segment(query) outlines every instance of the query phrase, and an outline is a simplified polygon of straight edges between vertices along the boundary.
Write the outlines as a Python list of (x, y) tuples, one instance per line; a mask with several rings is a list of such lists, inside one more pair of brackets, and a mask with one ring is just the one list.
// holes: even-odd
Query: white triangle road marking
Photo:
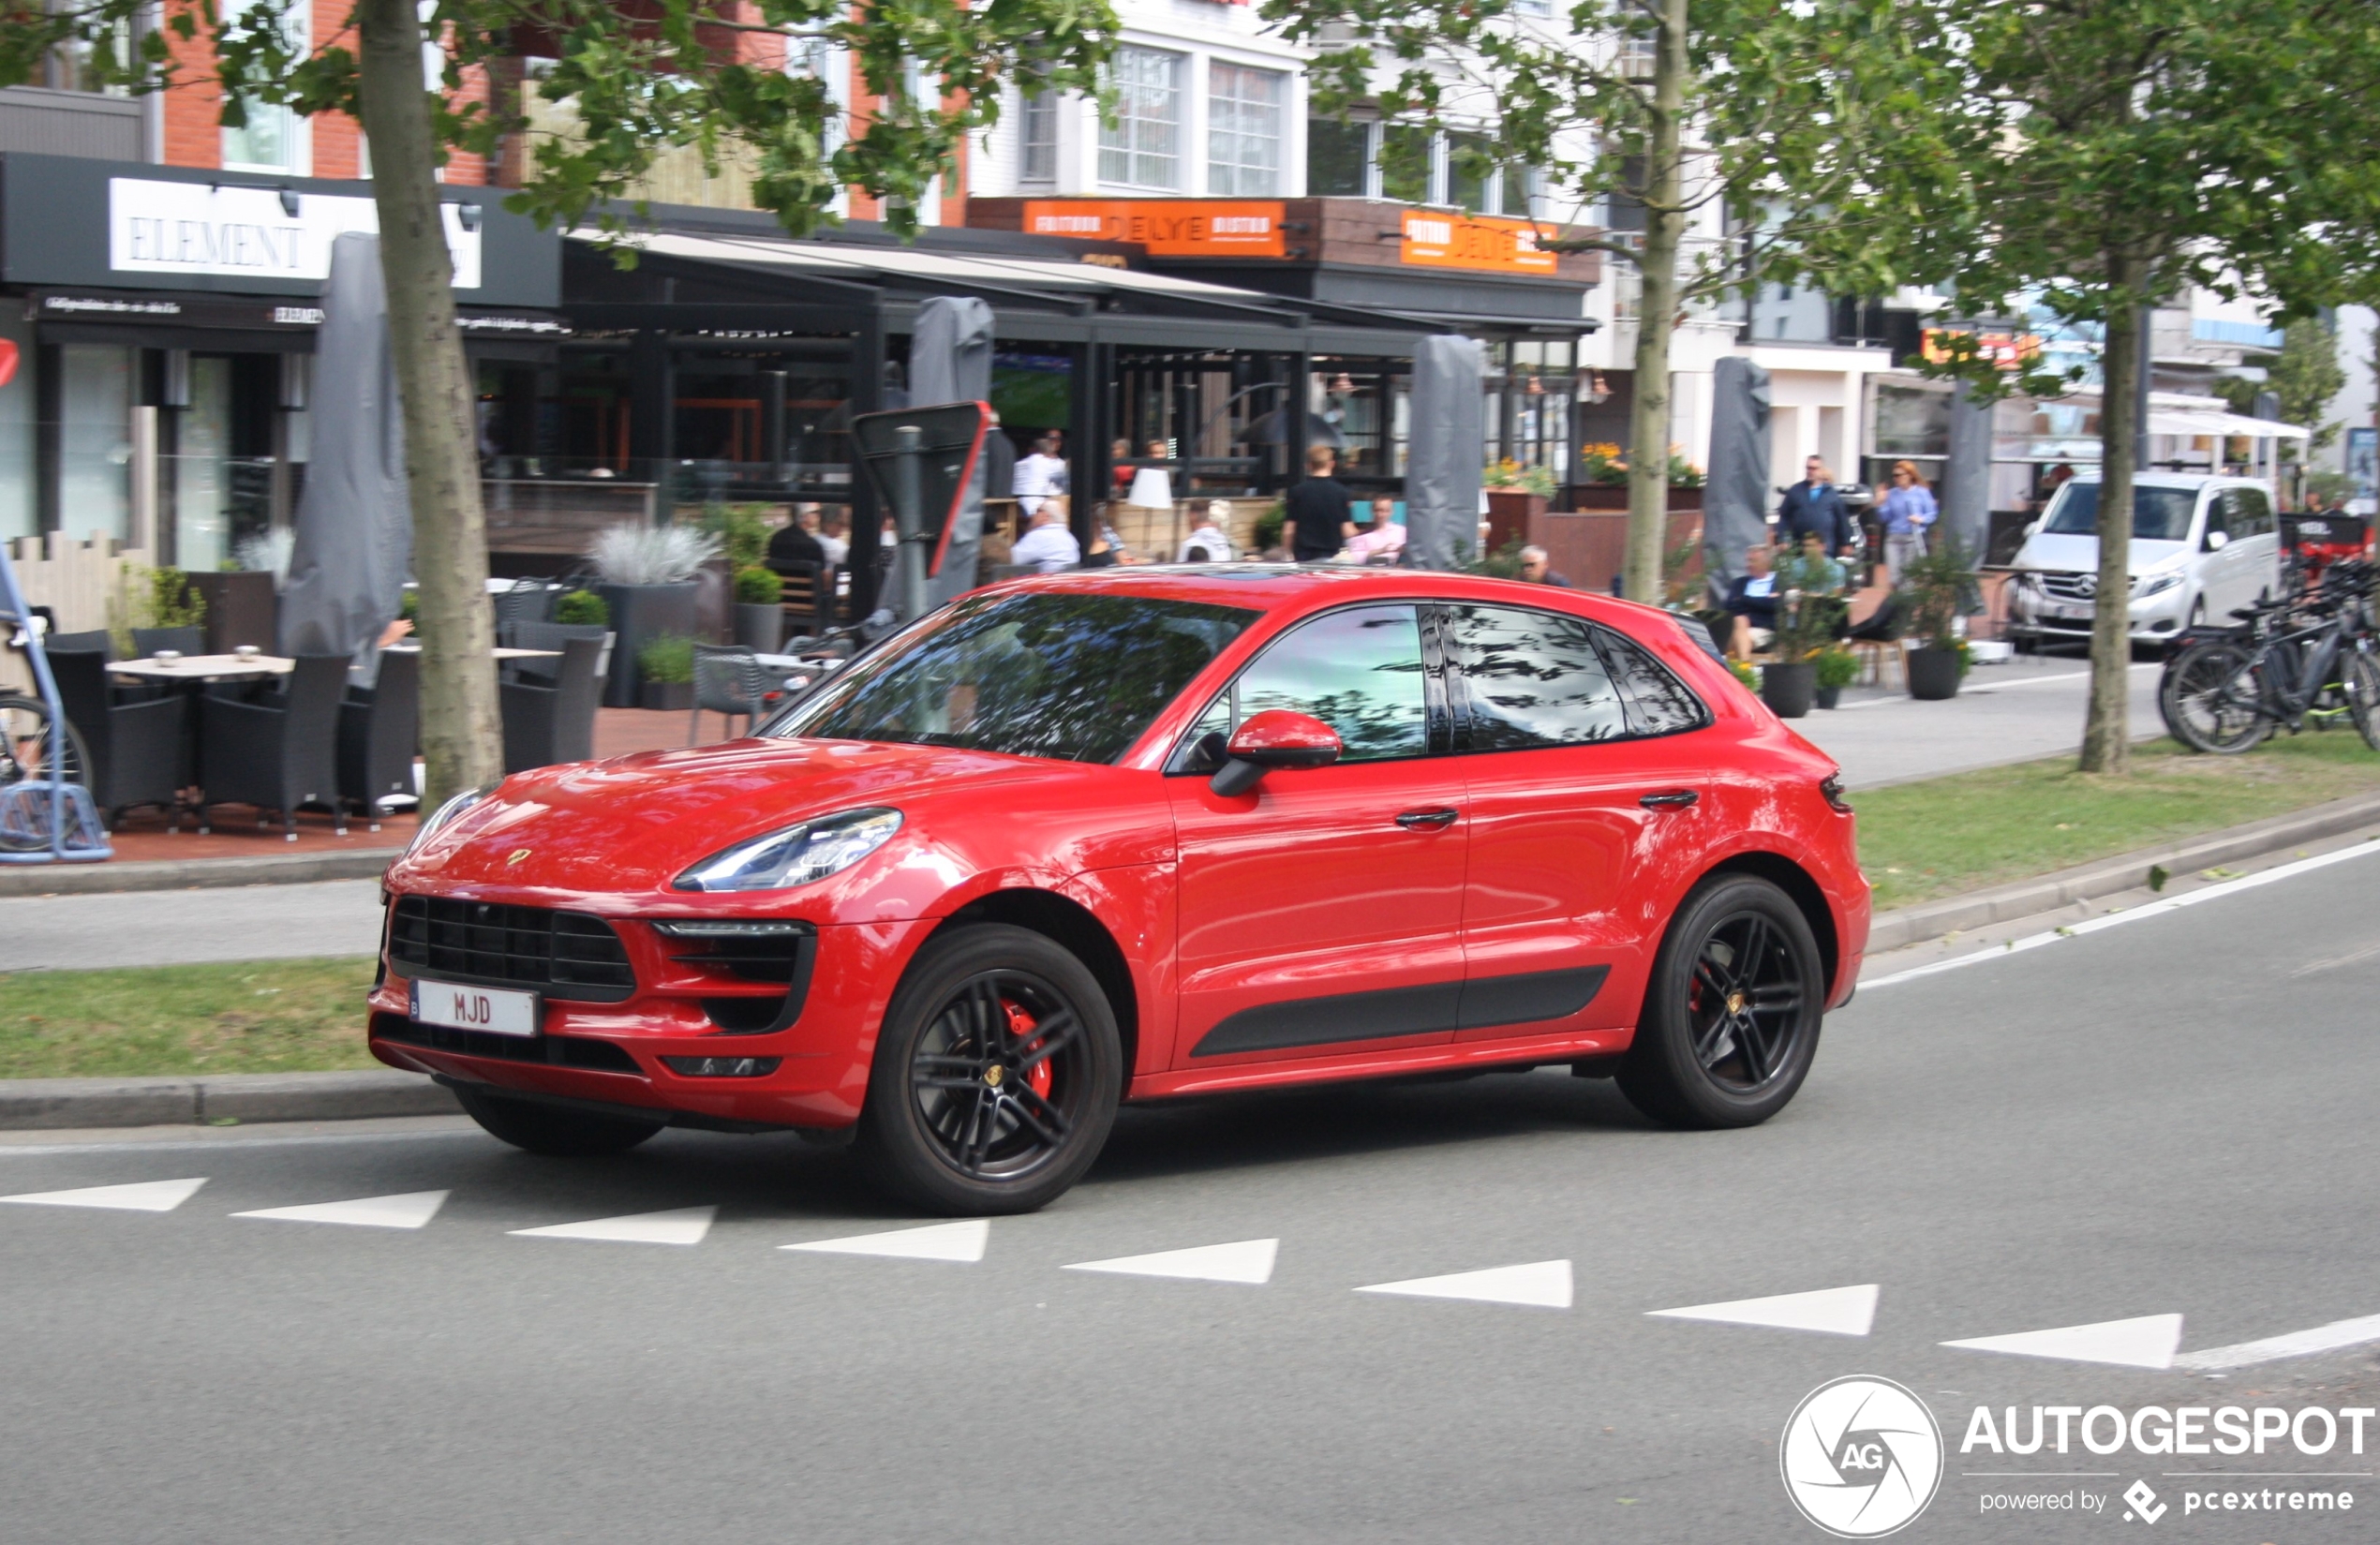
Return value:
[(2180, 1355), (2174, 1359), (2175, 1368), (2197, 1372), (2218, 1372), (2358, 1346), (2380, 1340), (2380, 1315), (2342, 1321), (2266, 1339)]
[(23, 1194), (0, 1197), (0, 1201), (30, 1205), (91, 1208), (156, 1212), (173, 1211), (206, 1183), (206, 1177), (110, 1185), (53, 1192)]
[(243, 1211), (231, 1215), (235, 1217), (417, 1230), (430, 1223), (451, 1193), (446, 1189), (333, 1202)]
[(1573, 1295), (1571, 1263), (1565, 1258), (1356, 1287), (1361, 1293), (1472, 1300), (1565, 1309), (1571, 1307)]
[(1274, 1267), (1278, 1239), (1264, 1239), (1182, 1249), (1068, 1265), (1064, 1270), (1153, 1277), (1173, 1278), (1251, 1285), (1267, 1284)]
[(976, 1219), (781, 1246), (787, 1251), (968, 1263), (981, 1262), (988, 1244), (989, 1220)]
[(702, 1206), (510, 1231), (514, 1236), (623, 1242), (689, 1245), (700, 1243), (712, 1225), (717, 1210), (716, 1206)]
[(1880, 1295), (1880, 1285), (1862, 1285), (1647, 1312), (1650, 1316), (1864, 1337), (1869, 1333)]
[(2182, 1330), (2183, 1316), (2179, 1313), (1941, 1343), (1949, 1347), (2065, 1360), (2159, 1370), (2171, 1369)]

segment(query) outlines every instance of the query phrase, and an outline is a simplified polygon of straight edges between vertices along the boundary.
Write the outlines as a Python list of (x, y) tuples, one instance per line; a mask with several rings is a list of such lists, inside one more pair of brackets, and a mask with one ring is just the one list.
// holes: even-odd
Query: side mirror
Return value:
[(1242, 723), (1224, 747), (1225, 764), (1210, 780), (1210, 787), (1219, 796), (1231, 797), (1250, 791), (1272, 769), (1315, 768), (1331, 765), (1340, 757), (1344, 747), (1339, 736), (1329, 725), (1303, 714), (1276, 709), (1259, 712)]
[(2204, 537), (2204, 549), (2209, 552), (2218, 552), (2228, 544), (2229, 539), (2227, 532), (2221, 530), (2209, 530)]
[(2029, 538), (2039, 533), (2044, 524), (2043, 520), (2036, 518), (2026, 525), (2023, 531), (2024, 538)]

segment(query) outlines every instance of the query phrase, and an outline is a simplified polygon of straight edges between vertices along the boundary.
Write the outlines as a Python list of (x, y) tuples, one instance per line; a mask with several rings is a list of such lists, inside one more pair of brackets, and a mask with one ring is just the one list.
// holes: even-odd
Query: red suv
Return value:
[(1120, 1102), (1335, 1079), (1573, 1064), (1669, 1124), (1708, 1128), (1757, 1123), (1787, 1105), (1810, 1067), (1824, 1011), (1852, 994), (1870, 914), (1836, 768), (1736, 684), (1693, 625), (1629, 602), (1490, 579), (1384, 570), (1212, 566), (1042, 576), (979, 590), (865, 652), (748, 739), (529, 772), (445, 804), (390, 873), (384, 973), (371, 999), (370, 1046), (382, 1062), (439, 1077), (488, 1132), (541, 1153), (613, 1152), (672, 1125), (849, 1137), (877, 1181), (926, 1208), (971, 1215), (1034, 1209), (1063, 1193), (1096, 1158)]

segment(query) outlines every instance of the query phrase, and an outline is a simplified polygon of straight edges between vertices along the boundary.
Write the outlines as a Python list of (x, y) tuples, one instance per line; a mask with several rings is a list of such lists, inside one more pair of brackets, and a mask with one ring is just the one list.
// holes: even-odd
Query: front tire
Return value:
[(466, 1113), (492, 1136), (532, 1153), (560, 1157), (596, 1156), (624, 1151), (642, 1143), (662, 1130), (666, 1122), (612, 1116), (508, 1097), (472, 1086), (455, 1085), (453, 1090)]
[(2261, 706), (2260, 689), (2254, 674), (2255, 658), (2249, 650), (2228, 641), (2194, 646), (2171, 662), (2164, 675), (2159, 692), (2161, 714), (2170, 735), (2194, 750), (2210, 754), (2238, 754), (2253, 749), (2269, 734), (2271, 726)]
[(1106, 993), (1080, 959), (1044, 935), (1008, 925), (982, 924), (947, 931), (926, 943), (896, 991), (877, 1044), (855, 1153), (869, 1178), (886, 1191), (930, 1211), (966, 1216), (1023, 1212), (1042, 1208), (1072, 1186), (1094, 1161), (1111, 1128), (1123, 1079), (1121, 1038)]
[(1785, 892), (1763, 878), (1736, 874), (1715, 877), (1690, 894), (1673, 919), (1657, 958), (1636, 1036), (1616, 1075), (1622, 1092), (1642, 1113), (1668, 1126), (1693, 1129), (1739, 1128), (1763, 1122), (1789, 1104), (1812, 1064), (1828, 989), (1820, 953), (1807, 920)]

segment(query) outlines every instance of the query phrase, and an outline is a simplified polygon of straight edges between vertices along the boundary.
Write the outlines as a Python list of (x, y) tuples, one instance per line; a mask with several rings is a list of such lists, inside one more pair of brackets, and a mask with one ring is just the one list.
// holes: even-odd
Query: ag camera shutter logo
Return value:
[(1908, 1389), (1888, 1379), (1851, 1374), (1826, 1383), (1804, 1398), (1789, 1419), (1779, 1447), (1780, 1470), (1788, 1495), (1807, 1521), (1837, 1538), (1868, 1539), (1891, 1535), (1921, 1516), (1938, 1490), (1944, 1467), (1944, 1441), (1928, 1407)]

